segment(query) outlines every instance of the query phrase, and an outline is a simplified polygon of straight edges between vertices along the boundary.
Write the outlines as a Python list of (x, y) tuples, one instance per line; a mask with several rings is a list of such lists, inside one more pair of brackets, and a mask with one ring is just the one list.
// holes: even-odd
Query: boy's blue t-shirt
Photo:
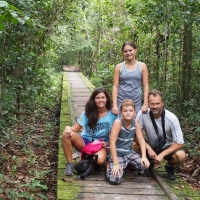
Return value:
[(109, 140), (109, 136), (112, 125), (114, 121), (117, 117), (118, 116), (114, 114), (110, 111), (108, 111), (108, 113), (103, 118), (99, 118), (95, 129), (94, 130), (90, 128), (87, 124), (88, 123), (88, 119), (85, 114), (85, 112), (82, 113), (80, 117), (79, 117), (77, 121), (84, 129), (82, 133), (81, 132), (81, 136), (87, 139), (91, 142), (95, 140), (101, 139), (102, 140), (108, 142)]

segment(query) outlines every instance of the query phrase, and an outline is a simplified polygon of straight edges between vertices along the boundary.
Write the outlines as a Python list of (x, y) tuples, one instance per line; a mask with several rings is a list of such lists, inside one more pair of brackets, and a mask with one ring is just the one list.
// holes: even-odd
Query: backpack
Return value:
[(104, 145), (104, 141), (100, 140), (95, 140), (95, 141), (84, 146), (82, 150), (81, 151), (81, 159), (74, 167), (77, 172), (79, 176), (82, 180), (91, 172), (93, 168), (95, 163), (97, 162), (98, 156), (99, 155), (92, 155), (102, 149), (103, 145)]
[(84, 160), (80, 160), (79, 162), (74, 165), (74, 167), (78, 174), (81, 179), (84, 180), (84, 179), (92, 170), (98, 158), (98, 155), (91, 155), (85, 154), (85, 158)]

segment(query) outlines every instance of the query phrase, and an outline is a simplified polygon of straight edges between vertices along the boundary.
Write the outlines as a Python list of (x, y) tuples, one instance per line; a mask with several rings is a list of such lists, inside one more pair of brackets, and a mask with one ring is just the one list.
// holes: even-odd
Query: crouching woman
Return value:
[[(112, 105), (111, 104), (111, 99), (106, 89), (102, 88), (98, 88), (94, 90), (85, 106), (85, 110), (78, 119), (76, 124), (72, 127), (68, 126), (65, 129), (62, 136), (62, 144), (65, 156), (67, 161), (66, 168), (64, 173), (67, 177), (73, 175), (73, 171), (74, 167), (72, 163), (72, 152), (73, 146), (77, 151), (81, 151), (83, 147), (89, 143), (99, 139), (103, 140), (106, 144), (109, 139), (109, 134), (113, 123), (117, 116), (112, 113), (111, 110)], [(97, 164), (101, 165), (105, 163), (107, 155), (105, 147), (97, 152), (98, 157)], [(79, 133), (83, 127), (83, 131), (79, 134)]]

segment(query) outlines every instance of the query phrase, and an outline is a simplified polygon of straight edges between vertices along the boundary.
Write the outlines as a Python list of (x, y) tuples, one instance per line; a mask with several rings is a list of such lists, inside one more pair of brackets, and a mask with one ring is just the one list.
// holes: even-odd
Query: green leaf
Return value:
[(0, 16), (0, 21), (2, 21), (6, 19), (6, 14), (4, 14)]
[(11, 15), (16, 18), (17, 16), (18, 18), (18, 14), (14, 11), (10, 12)]
[(11, 8), (13, 10), (18, 11), (18, 13), (22, 14), (22, 11), (17, 8), (14, 6), (9, 4), (9, 8)]
[(15, 23), (15, 25), (19, 22), (17, 18), (12, 17), (11, 20), (14, 25)]
[(10, 135), (8, 131), (7, 133), (3, 128), (2, 131), (2, 132), (5, 136), (5, 138), (10, 139)]
[(27, 21), (30, 20), (30, 17), (26, 16), (23, 18)]
[(36, 193), (36, 195), (40, 196), (42, 199), (47, 200), (49, 199), (45, 196), (39, 193)]
[(22, 197), (29, 197), (30, 196), (30, 192), (27, 191), (19, 193), (19, 195), (17, 196)]
[(8, 111), (3, 111), (2, 114), (3, 115), (8, 113)]
[(19, 18), (17, 18), (18, 20), (22, 25), (26, 23), (25, 22), (23, 19)]
[(3, 30), (4, 28), (4, 24), (0, 22), (0, 30)]
[(8, 3), (4, 1), (0, 1), (0, 7), (8, 8), (6, 7), (8, 7)]

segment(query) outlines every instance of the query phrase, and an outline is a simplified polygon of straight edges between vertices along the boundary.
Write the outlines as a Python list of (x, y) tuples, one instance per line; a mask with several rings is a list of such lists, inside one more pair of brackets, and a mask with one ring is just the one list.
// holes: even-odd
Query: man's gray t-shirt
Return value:
[[(184, 144), (183, 134), (182, 132), (178, 118), (171, 112), (165, 109), (165, 125), (166, 139), (166, 143), (164, 147), (163, 148), (167, 147), (173, 144), (173, 143)], [(139, 122), (142, 129), (143, 128), (144, 129), (146, 136), (145, 140), (146, 139), (148, 143), (152, 146), (153, 142), (156, 140), (157, 136), (149, 114), (150, 109), (148, 109), (148, 112), (144, 114), (143, 114), (141, 110), (138, 113), (136, 117), (136, 118)], [(162, 122), (162, 118), (161, 117), (157, 119), (155, 119), (155, 122), (157, 126), (159, 135), (163, 136)]]

